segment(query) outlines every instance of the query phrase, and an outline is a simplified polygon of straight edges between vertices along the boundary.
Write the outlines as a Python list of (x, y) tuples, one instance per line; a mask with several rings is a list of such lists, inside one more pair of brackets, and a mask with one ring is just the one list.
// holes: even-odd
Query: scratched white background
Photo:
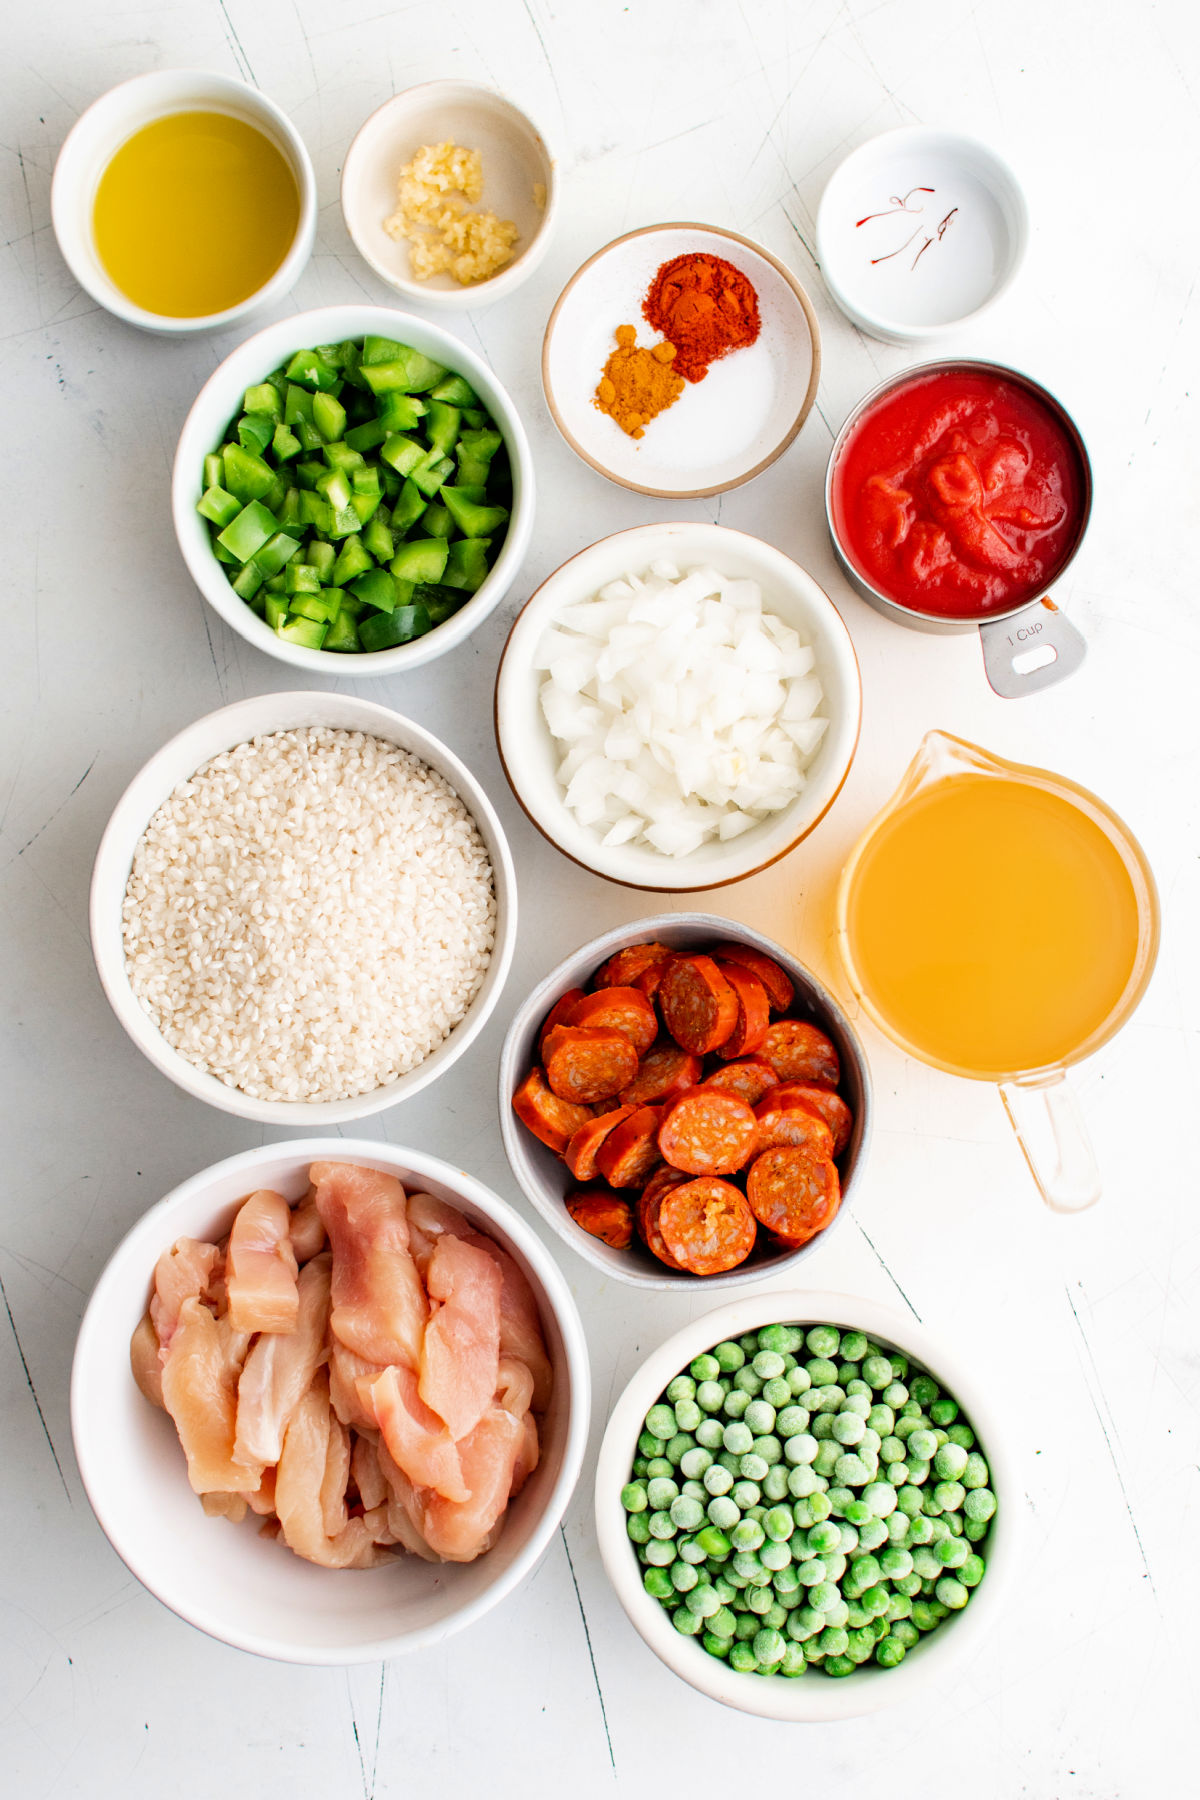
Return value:
[[(1197, 1026), (1200, 1016), (1196, 545), (1198, 32), (1191, 0), (967, 3), (543, 0), (201, 0), (106, 7), (9, 3), (0, 73), (0, 368), (5, 404), (0, 921), (5, 1178), (0, 1203), (0, 1790), (25, 1796), (396, 1796), (765, 1788), (921, 1800), (1149, 1800), (1197, 1791), (1184, 1739), (1194, 1732), (1200, 1439)], [(814, 1282), (896, 1302), (1001, 1372), (1024, 1457), (1025, 1564), (1005, 1619), (972, 1662), (921, 1707), (837, 1726), (792, 1729), (719, 1711), (661, 1669), (624, 1620), (596, 1559), (586, 1474), (561, 1536), (523, 1592), (438, 1652), (350, 1673), (281, 1667), (228, 1650), (173, 1618), (126, 1573), (93, 1521), (72, 1460), (66, 1397), (74, 1332), (90, 1286), (128, 1224), (177, 1181), (263, 1135), (180, 1095), (141, 1060), (111, 1018), (91, 968), (85, 913), (90, 862), (109, 809), (143, 759), (189, 719), (248, 693), (300, 685), (225, 629), (188, 582), (170, 528), (167, 481), (177, 431), (195, 391), (235, 337), (176, 345), (127, 330), (79, 293), (48, 228), (51, 166), (76, 114), (119, 79), (169, 65), (205, 65), (251, 78), (289, 110), (312, 152), (322, 204), (315, 259), (281, 313), (351, 297), (390, 300), (351, 249), (337, 207), (340, 159), (359, 122), (396, 88), (442, 74), (489, 81), (534, 113), (558, 146), (565, 185), (561, 228), (541, 272), (515, 297), (460, 324), (514, 394), (532, 437), (541, 495), (533, 548), (510, 600), (467, 645), (410, 677), (360, 686), (441, 734), (484, 779), (509, 828), (521, 873), (521, 947), (491, 1029), (436, 1089), (361, 1129), (458, 1159), (524, 1209), (500, 1150), (493, 1089), (496, 1049), (519, 995), (583, 937), (654, 907), (557, 859), (511, 804), (490, 736), (494, 662), (516, 607), (542, 576), (584, 543), (666, 509), (604, 483), (557, 440), (538, 385), (540, 331), (557, 290), (586, 254), (627, 228), (678, 216), (709, 219), (763, 240), (810, 288), (826, 339), (819, 408), (789, 453), (748, 489), (677, 510), (766, 536), (809, 568), (844, 610), (864, 668), (865, 716), (860, 756), (831, 818), (779, 869), (711, 902), (776, 934), (832, 979), (828, 900), (843, 855), (935, 723), (1091, 784), (1131, 822), (1152, 856), (1166, 908), (1160, 969), (1135, 1022), (1075, 1079), (1106, 1175), (1105, 1202), (1085, 1218), (1058, 1221), (1040, 1209), (994, 1091), (909, 1064), (868, 1030), (879, 1100), (873, 1162), (853, 1217), (808, 1268)], [(1004, 146), (1026, 179), (1037, 230), (1020, 288), (964, 341), (967, 350), (1024, 366), (1059, 391), (1081, 424), (1095, 463), (1098, 502), (1085, 548), (1058, 593), (1091, 640), (1085, 670), (1067, 685), (1016, 704), (992, 697), (972, 638), (925, 638), (878, 619), (838, 579), (824, 532), (820, 485), (832, 431), (868, 386), (918, 357), (861, 339), (831, 307), (812, 257), (814, 211), (826, 176), (846, 150), (881, 130), (918, 120), (976, 130)], [(562, 1249), (595, 1358), (595, 1446), (612, 1398), (644, 1352), (707, 1303), (647, 1298), (604, 1283)]]

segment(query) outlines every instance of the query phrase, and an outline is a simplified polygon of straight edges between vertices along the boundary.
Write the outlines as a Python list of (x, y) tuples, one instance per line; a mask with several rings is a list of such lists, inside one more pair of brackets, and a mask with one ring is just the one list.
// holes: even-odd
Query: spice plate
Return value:
[[(779, 457), (797, 435), (815, 401), (820, 371), (820, 330), (809, 298), (791, 272), (765, 249), (736, 234), (701, 224), (674, 223), (636, 230), (612, 242), (584, 263), (564, 288), (550, 316), (543, 345), (542, 376), (548, 407), (565, 440), (591, 467), (632, 491), (668, 498), (693, 498), (727, 491), (754, 478)], [(677, 401), (648, 422), (640, 440), (626, 434), (593, 400), (619, 325), (636, 325), (638, 344), (651, 346), (661, 338), (642, 315), (642, 304), (659, 268), (674, 258), (693, 253), (720, 257), (741, 271), (756, 290), (761, 322), (756, 341), (713, 362), (701, 381), (687, 381)]]

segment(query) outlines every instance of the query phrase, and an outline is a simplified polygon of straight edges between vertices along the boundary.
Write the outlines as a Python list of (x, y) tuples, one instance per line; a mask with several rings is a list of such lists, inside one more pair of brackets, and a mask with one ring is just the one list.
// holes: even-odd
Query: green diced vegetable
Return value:
[(489, 463), (500, 448), (503, 441), (499, 432), (493, 429), (476, 430), (468, 429), (463, 431), (459, 440), (460, 446), (460, 455)]
[(349, 479), (343, 470), (335, 467), (326, 469), (317, 479), (315, 485), (317, 490), (336, 512), (349, 506), (351, 495), (351, 489)]
[(298, 439), (305, 453), (309, 454), (322, 448), (323, 440), (319, 431), (311, 420), (302, 418), (297, 420), (291, 428)]
[(348, 586), (352, 580), (374, 566), (371, 556), (365, 549), (359, 536), (354, 534), (346, 538), (337, 557), (332, 574), (332, 585), (340, 587)]
[(389, 613), (396, 605), (397, 593), (396, 582), (388, 571), (374, 566), (352, 580), (348, 584), (353, 595), (365, 604)]
[(284, 500), (276, 515), (280, 527), (295, 535), (303, 535), (303, 522), (300, 509), (300, 490), (296, 487), (288, 487)]
[(444, 571), (441, 578), (445, 585), (476, 592), (487, 577), (490, 540), (485, 538), (461, 538), (451, 543)]
[(378, 562), (389, 562), (395, 554), (395, 545), (392, 532), (377, 516), (368, 523), (362, 534), (364, 546)]
[(322, 586), (333, 585), (333, 572), (337, 557), (337, 552), (332, 544), (313, 538), (307, 546), (305, 553), (307, 563), (314, 568)]
[(341, 365), (344, 378), (360, 390), (366, 390), (366, 384), (361, 374), (362, 350), (356, 340), (346, 340), (339, 347), (342, 360)]
[(376, 418), (354, 427), (345, 433), (345, 442), (354, 450), (364, 453), (382, 444), (388, 434), (388, 427), (382, 419)]
[(262, 497), (263, 503), (273, 512), (277, 514), (285, 501), (288, 489), (288, 484), (281, 475), (276, 477), (271, 486)]
[(387, 432), (406, 432), (418, 426), (426, 411), (426, 403), (414, 396), (396, 391), (384, 396), (379, 415), (380, 422), (386, 427)]
[(451, 459), (440, 455), (436, 450), (431, 450), (411, 472), (411, 478), (421, 493), (430, 498), (441, 489), (453, 472), (454, 465)]
[(353, 616), (343, 608), (331, 624), (322, 646), (324, 650), (350, 653), (359, 652), (362, 648), (357, 625)]
[(250, 560), (242, 567), (234, 578), (231, 585), (240, 598), (248, 601), (255, 595), (263, 582), (264, 573)]
[(380, 453), (384, 460), (389, 464), (402, 476), (407, 476), (417, 467), (424, 462), (427, 452), (418, 442), (402, 434), (396, 434), (387, 438)]
[(206, 490), (213, 487), (220, 487), (223, 476), (223, 468), (221, 456), (216, 452), (206, 454), (204, 460), (203, 471), (203, 485)]
[(326, 392), (318, 392), (313, 398), (313, 422), (325, 442), (329, 443), (341, 439), (346, 427), (346, 410), (336, 398)]
[(282, 639), (312, 649), (321, 649), (330, 626), (326, 623), (315, 621), (289, 613), (285, 622), (276, 628), (278, 636)]
[(398, 341), (369, 333), (364, 339), (361, 360), (361, 366), (365, 367), (395, 360), (405, 347)]
[(430, 503), (426, 508), (422, 518), (422, 531), (424, 536), (450, 538), (455, 528), (450, 513), (443, 505)]
[(463, 422), (466, 427), (472, 429), (483, 428), (487, 422), (487, 414), (477, 407), (466, 407), (463, 413)]
[(274, 471), (262, 458), (246, 451), (241, 445), (231, 443), (223, 446), (223, 487), (244, 504), (261, 499), (270, 492), (276, 478)]
[(293, 473), (298, 484), (303, 488), (315, 489), (318, 481), (327, 471), (329, 464), (308, 458), (295, 464)]
[(481, 505), (485, 504), (487, 497), (487, 488), (485, 483), (465, 484), (460, 480), (455, 485), (455, 490), (460, 499), (474, 504)]
[(429, 405), (425, 430), (431, 444), (445, 454), (451, 453), (458, 439), (461, 419), (461, 409), (432, 399)]
[(383, 501), (380, 492), (370, 493), (352, 492), (350, 506), (360, 525), (365, 525), (372, 517)]
[(238, 421), (237, 432), (238, 440), (242, 448), (255, 455), (261, 455), (272, 442), (274, 431), (274, 421), (266, 415), (245, 415)]
[(276, 531), (259, 550), (254, 553), (253, 561), (264, 576), (273, 576), (279, 573), (300, 548), (298, 540), (281, 531)]
[(449, 546), (444, 538), (433, 537), (408, 540), (401, 544), (390, 564), (392, 574), (401, 579), (433, 583), (439, 582), (446, 566)]
[(300, 454), (303, 447), (298, 436), (281, 420), (274, 428), (271, 447), (276, 457), (282, 462)]
[(220, 533), (218, 540), (240, 563), (247, 563), (277, 530), (275, 516), (256, 499), (244, 506), (233, 522)]
[(464, 592), (444, 584), (416, 584), (411, 597), (414, 603), (422, 604), (430, 616), (431, 624), (436, 626), (459, 610), (465, 602)]
[(285, 375), (288, 380), (310, 390), (333, 391), (340, 387), (339, 371), (329, 363), (318, 349), (296, 352), (286, 368)]
[(353, 492), (359, 494), (369, 494), (382, 498), (382, 482), (378, 465), (364, 465), (353, 468), (350, 472)]
[(323, 454), (328, 467), (341, 469), (349, 474), (366, 466), (362, 453), (354, 449), (342, 440), (326, 443), (323, 448)]
[(236, 567), (240, 566), (237, 558), (222, 545), (217, 538), (213, 538), (212, 545), (214, 554), (218, 561), (225, 565)]
[(283, 597), (269, 592), (266, 596), (264, 616), (268, 625), (274, 630), (278, 630), (279, 626), (286, 621), (288, 614), (287, 603)]
[(444, 402), (459, 408), (476, 408), (478, 403), (475, 393), (460, 375), (452, 374), (447, 376), (434, 387), (430, 396), (432, 401)]
[(286, 389), (284, 412), (284, 422), (291, 427), (302, 420), (312, 425), (313, 421), (313, 394), (306, 389), (294, 384), (289, 383)]
[(330, 534), (333, 523), (333, 510), (320, 495), (302, 488), (299, 492), (300, 523), (311, 527), (326, 537)]
[(272, 383), (268, 381), (248, 387), (243, 398), (243, 411), (247, 414), (265, 414), (273, 420), (282, 420), (284, 403), (278, 388)]
[(242, 508), (238, 499), (217, 484), (207, 489), (197, 507), (201, 515), (222, 529), (233, 521)]
[(302, 593), (293, 597), (290, 603), (292, 614), (319, 622), (332, 623), (339, 614), (342, 596), (339, 589), (330, 588), (321, 590), (316, 594)]
[(334, 540), (338, 540), (358, 532), (362, 521), (356, 508), (352, 505), (334, 511), (333, 518), (327, 535)]
[(322, 585), (317, 568), (310, 562), (292, 560), (287, 566), (286, 575), (286, 586), (288, 594), (315, 593), (320, 591)]
[(458, 457), (458, 473), (456, 485), (462, 488), (479, 488), (481, 492), (485, 492), (490, 472), (490, 464), (471, 457), (464, 457), (460, 450)]
[(402, 354), (392, 361), (367, 365), (364, 359), (362, 372), (373, 393), (378, 395), (394, 391), (413, 393), (426, 391), (435, 386), (445, 372), (443, 367), (415, 350), (400, 347)]
[(421, 518), (427, 506), (426, 500), (411, 479), (406, 479), (392, 510), (391, 525), (394, 536), (399, 537)]
[(393, 647), (409, 642), (431, 629), (431, 622), (425, 607), (418, 605), (397, 606), (391, 614), (372, 614), (359, 621), (358, 634), (365, 650), (374, 651)]
[(444, 486), (441, 490), (441, 498), (465, 536), (475, 538), (490, 537), (509, 517), (507, 508), (482, 505), (463, 496), (460, 490), (452, 486)]

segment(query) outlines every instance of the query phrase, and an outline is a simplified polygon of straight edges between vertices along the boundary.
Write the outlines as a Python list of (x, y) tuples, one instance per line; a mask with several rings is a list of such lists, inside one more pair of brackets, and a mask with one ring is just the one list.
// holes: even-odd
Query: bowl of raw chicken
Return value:
[(140, 1582), (183, 1619), (230, 1645), (283, 1661), (327, 1665), (375, 1661), (438, 1642), (486, 1613), (531, 1572), (558, 1526), (577, 1479), (586, 1440), (590, 1398), (586, 1341), (568, 1285), (536, 1236), (503, 1201), (470, 1176), (416, 1150), (340, 1137), (261, 1146), (205, 1170), (163, 1198), (129, 1231), (101, 1275), (79, 1328), (70, 1403), (76, 1457), (91, 1505), (110, 1542)]

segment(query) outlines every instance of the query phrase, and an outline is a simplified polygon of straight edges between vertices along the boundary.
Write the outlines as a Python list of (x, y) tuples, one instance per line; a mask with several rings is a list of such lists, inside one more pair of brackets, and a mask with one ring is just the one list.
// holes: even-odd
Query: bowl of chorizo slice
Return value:
[(513, 1017), (501, 1055), (499, 1106), (505, 1149), (516, 1178), (546, 1221), (583, 1257), (605, 1273), (647, 1288), (733, 1284), (782, 1272), (815, 1250), (849, 1201), (865, 1160), (871, 1122), (870, 1080), (862, 1045), (836, 1001), (800, 961), (761, 933), (717, 915), (669, 913), (621, 926), (584, 946), (547, 975)]

